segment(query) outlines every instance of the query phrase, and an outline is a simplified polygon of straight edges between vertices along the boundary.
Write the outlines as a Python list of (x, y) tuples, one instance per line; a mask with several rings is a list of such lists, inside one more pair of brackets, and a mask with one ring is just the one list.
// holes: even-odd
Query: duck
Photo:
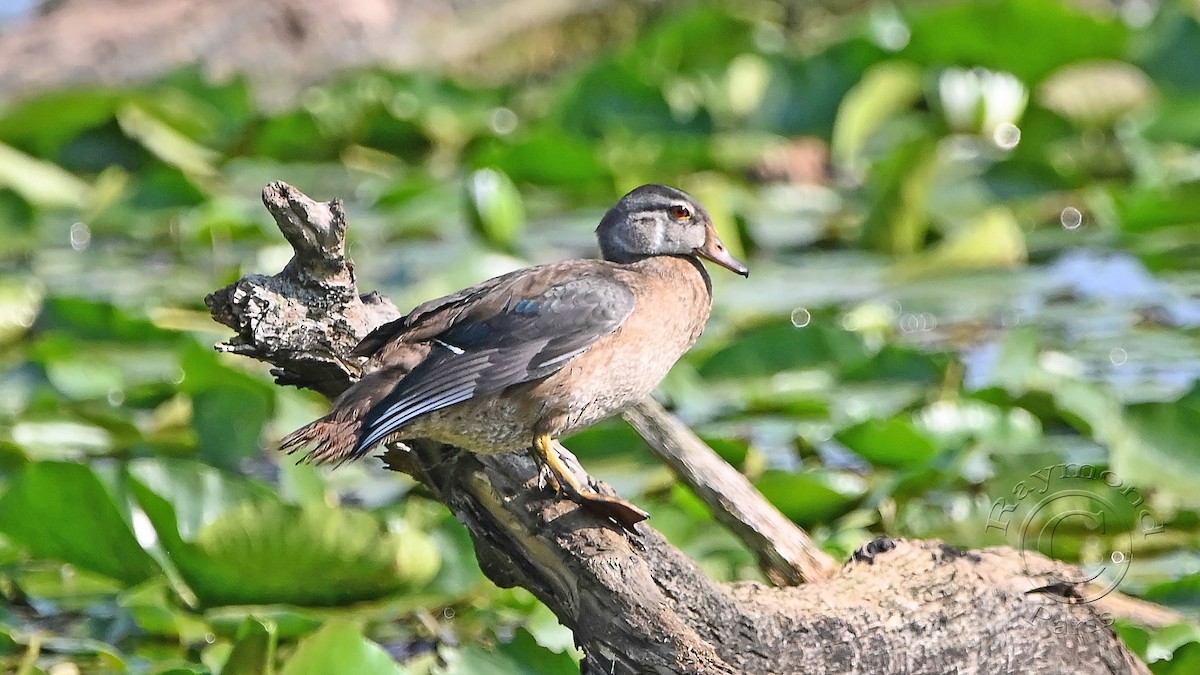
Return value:
[(651, 394), (678, 359), (694, 345), (710, 317), (713, 287), (703, 259), (746, 277), (749, 269), (724, 246), (708, 212), (694, 197), (674, 187), (652, 183), (629, 191), (602, 217), (596, 230), (601, 258), (568, 260), (520, 269), (422, 304), (400, 318), (373, 329), (351, 353), (364, 361), (365, 375), (336, 398), (328, 414), (283, 437), (279, 448), (290, 453), (307, 448), (303, 461), (338, 464), (362, 458), (377, 446), (427, 438), (484, 455), (528, 450), (542, 468), (542, 483), (627, 528), (648, 517), (639, 507), (585, 487), (557, 454), (556, 440), (610, 417)]

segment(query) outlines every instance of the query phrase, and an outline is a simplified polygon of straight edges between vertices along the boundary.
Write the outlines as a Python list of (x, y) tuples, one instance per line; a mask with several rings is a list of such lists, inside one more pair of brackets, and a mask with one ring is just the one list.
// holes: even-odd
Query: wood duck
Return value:
[(408, 315), (374, 329), (353, 352), (368, 359), (365, 376), (337, 398), (329, 414), (284, 437), (280, 447), (291, 452), (309, 446), (306, 459), (320, 463), (358, 459), (380, 443), (425, 437), (479, 453), (502, 453), (529, 448), (549, 474), (549, 484), (628, 527), (647, 516), (635, 506), (584, 487), (556, 453), (553, 440), (593, 424), (646, 397), (701, 334), (711, 310), (711, 281), (699, 258), (704, 258), (745, 277), (749, 270), (722, 245), (708, 213), (694, 198), (676, 188), (651, 184), (633, 189), (605, 214), (596, 231), (603, 259), (579, 259), (516, 270), (414, 308)]

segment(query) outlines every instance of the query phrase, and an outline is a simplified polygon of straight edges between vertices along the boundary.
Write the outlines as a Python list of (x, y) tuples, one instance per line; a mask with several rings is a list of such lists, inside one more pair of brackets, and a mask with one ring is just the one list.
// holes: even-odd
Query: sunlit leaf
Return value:
[(1151, 81), (1140, 69), (1121, 61), (1107, 60), (1073, 64), (1056, 71), (1042, 83), (1038, 93), (1041, 104), (1063, 116), (1085, 126), (1104, 127), (1133, 112), (1144, 109), (1152, 103), (1155, 93)]
[(1034, 83), (1059, 66), (1089, 58), (1121, 58), (1130, 32), (1115, 16), (1091, 12), (1077, 5), (1059, 0), (987, 0), (978, 2), (937, 5), (903, 5), (912, 37), (900, 55), (924, 64), (978, 66), (1011, 72), (1028, 83)]
[(457, 648), (446, 648), (440, 651), (447, 665), (435, 671), (440, 675), (473, 675), (480, 673), (499, 675), (540, 675), (546, 673), (566, 673), (577, 669), (575, 661), (568, 654), (555, 652), (539, 646), (527, 630), (518, 629), (512, 640), (497, 647), (496, 651), (489, 651), (473, 646), (465, 646)]
[(156, 327), (149, 319), (134, 315), (112, 303), (82, 298), (51, 296), (46, 299), (42, 313), (38, 319), (40, 329), (48, 331), (61, 331), (80, 341), (118, 341), (126, 345), (147, 343), (162, 344), (173, 344), (179, 341), (179, 334)]
[(861, 244), (865, 247), (892, 254), (907, 254), (916, 252), (923, 246), (930, 222), (928, 209), (936, 158), (936, 141), (924, 130), (915, 130), (909, 138), (897, 142), (887, 157), (875, 163), (869, 172), (868, 183), (871, 194), (871, 209), (862, 229)]
[(92, 188), (89, 184), (54, 164), (27, 155), (7, 145), (0, 143), (0, 187), (10, 188), (29, 202), (38, 206), (84, 208), (91, 197)]
[(214, 165), (219, 156), (216, 152), (202, 146), (150, 114), (143, 108), (133, 104), (127, 104), (118, 111), (118, 120), (125, 133), (136, 139), (148, 150), (164, 162), (179, 169), (185, 173), (197, 176), (213, 176), (216, 172)]
[[(1147, 660), (1151, 662), (1167, 659), (1173, 660), (1173, 656), (1181, 647), (1190, 644), (1200, 647), (1200, 626), (1192, 623), (1177, 623), (1159, 629), (1151, 639), (1146, 649)], [(1200, 665), (1200, 660), (1195, 661)]]
[(1126, 410), (1127, 432), (1116, 437), (1112, 450), (1113, 470), (1124, 479), (1136, 484), (1151, 485), (1172, 492), (1177, 499), (1194, 506), (1200, 505), (1200, 498), (1195, 489), (1200, 477), (1200, 441), (1194, 431), (1200, 427), (1200, 389), (1195, 389), (1174, 402), (1134, 404)]
[(866, 492), (866, 483), (859, 477), (851, 474), (827, 471), (811, 471), (796, 473), (781, 471), (767, 471), (755, 484), (759, 491), (785, 515), (803, 526), (809, 526), (820, 523), (826, 524), (851, 510)]
[(274, 672), (275, 642), (276, 638), (272, 624), (266, 624), (252, 617), (247, 617), (238, 631), (234, 645), (228, 659), (221, 670), (219, 675), (270, 675)]
[(899, 111), (906, 109), (918, 100), (921, 93), (922, 75), (919, 69), (909, 63), (890, 61), (873, 66), (858, 84), (848, 92), (840, 105), (831, 143), (831, 150), (834, 160), (845, 166), (857, 158), (866, 142), (881, 123)]
[(905, 468), (914, 468), (926, 465), (939, 451), (938, 446), (914, 426), (911, 421), (898, 417), (885, 420), (870, 420), (842, 430), (834, 436), (857, 454), (877, 466)]
[(43, 158), (53, 157), (65, 143), (83, 131), (103, 124), (112, 118), (122, 96), (116, 92), (85, 88), (73, 88), (38, 95), (17, 104), (4, 111), (0, 119), (0, 137)]
[(521, 195), (511, 180), (503, 173), (495, 169), (485, 168), (474, 172), (468, 179), (466, 188), (468, 212), (471, 221), (477, 232), (491, 244), (505, 250), (511, 250), (525, 225), (525, 211)]
[(108, 576), (130, 585), (137, 584), (158, 573), (157, 567), (139, 543), (130, 524), (119, 511), (112, 495), (89, 467), (72, 463), (41, 462), (28, 465), (14, 478), (0, 500), (0, 532), (29, 549), (35, 556), (59, 560)]
[(743, 330), (730, 345), (712, 354), (700, 367), (700, 374), (705, 377), (722, 378), (768, 376), (787, 370), (796, 370), (833, 365), (850, 365), (867, 360), (867, 351), (860, 338), (854, 333), (821, 325), (814, 325), (798, 328), (789, 321), (758, 325)]
[(606, 177), (607, 173), (597, 156), (597, 150), (594, 144), (564, 133), (560, 130), (542, 127), (511, 141), (498, 139), (485, 145), (476, 160), (479, 165), (498, 167), (515, 180), (551, 185), (570, 186), (598, 181)]
[(685, 120), (677, 120), (665, 98), (661, 87), (651, 82), (646, 75), (622, 64), (609, 62), (597, 65), (589, 69), (569, 91), (558, 112), (563, 128), (576, 135), (584, 137), (595, 137), (612, 130), (619, 129), (631, 132), (660, 132), (685, 131), (701, 134), (709, 129), (709, 122), (705, 115), (697, 115)]
[(263, 426), (274, 412), (274, 390), (264, 382), (245, 373), (225, 366), (212, 353), (190, 350), (183, 359), (184, 379), (182, 388), (192, 395), (193, 425), (197, 433), (199, 455), (212, 464), (228, 468), (235, 467), (242, 459), (258, 455), (260, 451), (259, 438)]
[(280, 675), (327, 675), (331, 673), (369, 673), (373, 675), (403, 675), (406, 671), (401, 667), (377, 644), (369, 640), (352, 624), (346, 621), (336, 620), (330, 622), (318, 631), (300, 642), (295, 652), (283, 666)]
[(313, 503), (300, 507), (279, 503), (277, 499), (234, 479), (201, 468), (202, 481), (192, 481), (181, 463), (141, 462), (133, 467), (133, 473), (148, 480), (134, 480), (134, 492), (183, 578), (204, 604), (268, 604), (329, 605), (381, 597), (397, 590), (423, 584), (435, 575), (440, 560), (434, 544), (420, 531), (411, 530), (391, 536), (372, 515)]
[(907, 279), (930, 275), (943, 274), (949, 270), (1003, 268), (1019, 266), (1026, 261), (1027, 253), (1023, 232), (1010, 211), (1003, 208), (996, 208), (983, 213), (957, 230), (926, 253), (900, 261), (894, 269), (896, 273)]

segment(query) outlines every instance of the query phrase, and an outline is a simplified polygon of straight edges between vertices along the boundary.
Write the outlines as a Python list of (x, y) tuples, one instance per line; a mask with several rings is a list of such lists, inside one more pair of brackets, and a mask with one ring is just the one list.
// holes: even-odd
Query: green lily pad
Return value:
[(273, 625), (264, 623), (253, 617), (247, 617), (239, 629), (235, 642), (228, 658), (220, 672), (220, 675), (270, 675), (274, 670), (274, 665), (276, 636)]
[(158, 573), (157, 565), (139, 543), (130, 524), (122, 514), (108, 489), (88, 466), (62, 462), (39, 462), (28, 465), (17, 474), (0, 500), (0, 533), (25, 547), (36, 557), (55, 559), (102, 574), (130, 585), (139, 583)]
[(1027, 82), (1035, 83), (1059, 66), (1089, 58), (1121, 58), (1131, 32), (1115, 16), (1086, 11), (1082, 7), (1058, 0), (989, 0), (984, 2), (911, 7), (908, 24), (912, 36), (901, 55), (925, 65), (967, 64), (1009, 71)]
[(446, 663), (445, 667), (436, 671), (441, 675), (473, 675), (486, 672), (490, 675), (539, 675), (545, 673), (561, 673), (572, 672), (579, 667), (569, 654), (551, 651), (539, 645), (528, 631), (522, 628), (517, 630), (513, 640), (499, 646), (494, 652), (473, 646), (465, 646), (457, 648), (444, 648), (439, 651)]
[(368, 639), (352, 624), (346, 621), (336, 620), (327, 624), (318, 631), (300, 642), (295, 652), (283, 666), (280, 675), (327, 675), (331, 673), (369, 673), (373, 675), (402, 675), (407, 671), (397, 664), (393, 660), (382, 647)]
[(899, 416), (884, 420), (869, 420), (840, 431), (834, 437), (860, 456), (877, 466), (900, 468), (916, 468), (927, 465), (941, 450), (932, 439), (918, 429), (911, 420)]
[(863, 479), (852, 474), (820, 470), (798, 473), (779, 471), (766, 471), (755, 485), (763, 495), (785, 515), (802, 526), (807, 527), (818, 524), (826, 524), (851, 510), (866, 493), (867, 485)]
[(1153, 485), (1160, 489), (1170, 490), (1177, 499), (1194, 507), (1200, 505), (1200, 496), (1195, 489), (1200, 479), (1200, 440), (1196, 436), (1196, 431), (1200, 426), (1200, 388), (1196, 388), (1176, 401), (1163, 403), (1146, 403), (1131, 405), (1126, 410), (1127, 428), (1115, 438), (1111, 449), (1113, 470), (1125, 480), (1142, 485)]
[(187, 463), (146, 460), (131, 466), (132, 489), (178, 571), (203, 605), (284, 603), (315, 606), (340, 604), (378, 598), (405, 588), (423, 585), (435, 575), (440, 563), (437, 549), (428, 537), (415, 529), (400, 536), (388, 533), (376, 518), (364, 512), (312, 503), (299, 507), (281, 503), (276, 498), (207, 467)]

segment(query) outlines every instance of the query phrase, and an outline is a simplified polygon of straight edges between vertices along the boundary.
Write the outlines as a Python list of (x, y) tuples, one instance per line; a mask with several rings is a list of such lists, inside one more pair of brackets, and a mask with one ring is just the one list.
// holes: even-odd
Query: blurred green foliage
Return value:
[[(570, 673), (576, 658), (569, 633), (526, 591), (496, 589), (481, 576), (464, 530), (406, 479), (366, 462), (329, 473), (270, 452), (271, 441), (322, 412), (322, 401), (272, 384), (264, 367), (211, 351), (223, 334), (203, 310), (203, 295), (247, 273), (275, 273), (290, 253), (256, 198), (265, 182), (281, 178), (320, 198), (345, 198), (362, 288), (384, 290), (403, 307), (530, 262), (593, 254), (593, 224), (620, 192), (646, 181), (680, 184), (708, 204), (729, 244), (752, 258), (749, 281), (716, 273), (717, 307), (708, 334), (661, 388), (677, 412), (839, 558), (876, 534), (944, 538), (958, 545), (1030, 545), (1114, 578), (1109, 552), (1122, 551), (1120, 588), (1189, 613), (1200, 611), (1200, 439), (1200, 275), (1200, 22), (1194, 2), (992, 1), (866, 6), (814, 33), (770, 3), (714, 3), (672, 10), (587, 62), (557, 74), (496, 83), (424, 73), (359, 72), (309, 90), (294, 109), (264, 113), (241, 81), (213, 83), (188, 70), (146, 86), (50, 93), (0, 110), (0, 670), (32, 675), (69, 661), (85, 672), (245, 674), (351, 672)], [(651, 511), (654, 524), (718, 578), (759, 578), (752, 555), (658, 465), (626, 426), (611, 421), (569, 440), (591, 470)], [(1200, 631), (1193, 622), (1154, 631), (1122, 623), (1117, 628), (1156, 673), (1194, 673), (1200, 660)], [(1065, 519), (1093, 501), (1023, 501), (1016, 496), (1047, 468), (1059, 467), (1059, 486), (1112, 504), (1105, 530)], [(999, 499), (1016, 502), (1024, 528), (991, 528)], [(1018, 537), (1061, 521), (1053, 542)]]

